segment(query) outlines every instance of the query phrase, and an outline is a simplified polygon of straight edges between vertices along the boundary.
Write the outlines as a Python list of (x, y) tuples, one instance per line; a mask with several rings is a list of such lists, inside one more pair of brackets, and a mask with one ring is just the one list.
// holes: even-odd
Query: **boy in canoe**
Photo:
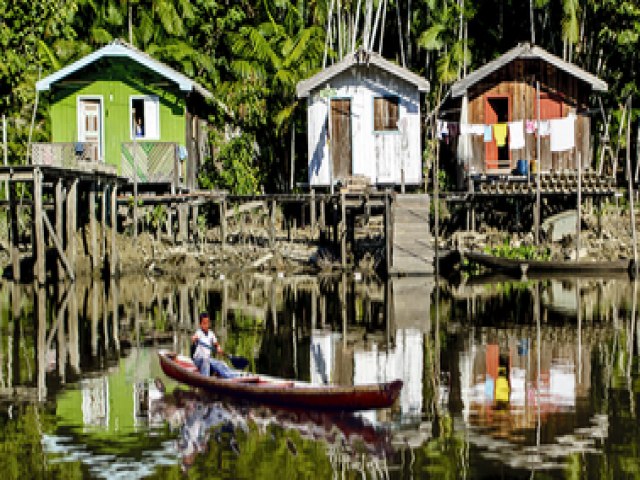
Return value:
[(209, 327), (210, 320), (207, 312), (200, 314), (199, 320), (200, 322), (200, 327), (192, 337), (192, 344), (196, 347), (192, 356), (195, 364), (202, 375), (210, 376), (213, 371), (214, 375), (224, 378), (232, 378), (238, 375), (222, 361), (212, 358), (212, 354), (224, 354), (213, 331)]

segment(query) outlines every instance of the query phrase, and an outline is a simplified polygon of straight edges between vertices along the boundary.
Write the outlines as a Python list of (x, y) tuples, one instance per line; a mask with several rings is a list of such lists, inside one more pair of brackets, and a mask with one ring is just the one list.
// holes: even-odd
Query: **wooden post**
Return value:
[(271, 209), (269, 223), (269, 237), (270, 247), (274, 249), (275, 243), (275, 227), (276, 217), (277, 203), (275, 199), (271, 203)]
[(320, 201), (320, 227), (323, 231), (326, 227), (326, 206), (324, 198)]
[(341, 201), (341, 216), (340, 229), (341, 251), (341, 257), (342, 269), (346, 268), (347, 264), (347, 250), (346, 246), (347, 238), (346, 212), (346, 196), (344, 192), (342, 192), (340, 197)]
[(109, 257), (110, 261), (110, 273), (113, 277), (117, 272), (117, 261), (116, 254), (117, 250), (116, 246), (117, 230), (117, 185), (113, 184), (111, 191), (111, 237), (110, 253)]
[(178, 242), (181, 243), (186, 242), (188, 238), (188, 205), (184, 204), (179, 204), (177, 208), (178, 210)]
[(198, 217), (199, 209), (198, 205), (193, 205), (191, 208), (191, 233), (190, 238), (197, 239), (198, 243), (202, 246), (202, 239), (198, 238), (200, 233), (198, 229)]
[(20, 255), (19, 248), (19, 235), (18, 212), (18, 206), (16, 202), (16, 198), (17, 190), (15, 182), (9, 182), (9, 205), (10, 219), (11, 241), (11, 256), (13, 272), (13, 280), (20, 283), (21, 277)]
[[(46, 313), (46, 290), (42, 285), (34, 288), (35, 296), (34, 302), (37, 321), (37, 393), (38, 401), (43, 401), (46, 397), (46, 376), (47, 354), (46, 329), (47, 328)], [(37, 168), (35, 174), (40, 175), (39, 170)], [(42, 223), (40, 220), (40, 227), (42, 227)]]
[(99, 252), (98, 250), (97, 235), (96, 201), (95, 197), (97, 189), (96, 188), (95, 182), (90, 184), (89, 193), (89, 211), (91, 254), (91, 267), (94, 272), (98, 266)]
[(637, 278), (639, 270), (638, 259), (637, 237), (635, 216), (634, 197), (633, 177), (631, 169), (631, 109), (631, 97), (629, 97), (627, 107), (630, 113), (628, 114), (626, 138), (627, 142), (626, 155), (626, 164), (628, 184), (628, 189), (631, 226), (633, 243), (633, 265), (635, 278)]
[(107, 222), (106, 218), (107, 216), (107, 194), (108, 190), (105, 184), (102, 189), (101, 198), (101, 205), (100, 209), (101, 213), (101, 235), (100, 254), (102, 258), (103, 263), (107, 256), (106, 244), (107, 226), (106, 228)]
[(80, 345), (78, 317), (78, 307), (77, 302), (76, 283), (69, 285), (70, 290), (69, 293), (68, 317), (69, 339), (68, 345), (69, 349), (69, 363), (76, 373), (80, 373), (80, 356), (79, 351)]
[(317, 223), (316, 214), (316, 207), (315, 190), (311, 188), (310, 214), (311, 219), (311, 239), (312, 241), (315, 237), (316, 227)]
[(385, 195), (384, 226), (385, 243), (386, 265), (387, 274), (388, 276), (391, 272), (393, 264), (392, 261), (393, 252), (392, 235), (392, 228), (391, 209), (389, 193), (388, 191)]
[[(7, 126), (6, 115), (4, 114), (2, 115), (3, 129), (3, 165), (8, 167), (8, 153), (7, 130)], [(5, 199), (9, 201), (9, 180), (5, 180)]]
[(35, 168), (33, 175), (33, 199), (34, 205), (33, 210), (34, 238), (33, 251), (35, 256), (34, 271), (34, 278), (40, 284), (44, 284), (46, 280), (46, 270), (45, 266), (46, 256), (46, 248), (44, 235), (43, 214), (43, 189), (42, 184), (43, 182), (42, 173), (39, 168)]
[(227, 204), (226, 197), (223, 197), (220, 204), (220, 217), (221, 239), (221, 243), (223, 250), (226, 246), (227, 238), (227, 217), (226, 219), (227, 211)]
[(577, 152), (577, 158), (576, 156), (577, 166), (577, 189), (577, 213), (576, 236), (576, 262), (578, 262), (580, 258), (581, 236), (581, 223), (582, 201), (582, 175), (581, 156), (581, 152)]
[(98, 314), (98, 298), (97, 283), (92, 280), (90, 286), (86, 287), (91, 289), (91, 340), (90, 338), (91, 346), (91, 353), (92, 357), (96, 357), (98, 352), (98, 325), (99, 321)]
[(537, 80), (536, 85), (537, 118), (537, 123), (538, 129), (536, 135), (536, 158), (537, 156), (536, 165), (537, 168), (536, 173), (536, 205), (534, 218), (535, 230), (535, 244), (540, 245), (540, 234), (539, 236), (541, 217), (541, 195), (540, 191), (541, 185), (541, 171), (542, 167), (541, 150), (540, 121), (540, 84)]
[(66, 207), (67, 225), (67, 240), (66, 238), (67, 258), (74, 272), (76, 268), (77, 248), (75, 234), (76, 236), (77, 220), (77, 190), (78, 180), (74, 179), (70, 184), (67, 195)]
[[(68, 274), (70, 279), (73, 281), (75, 280), (75, 275), (73, 270), (64, 252), (62, 241), (58, 237), (49, 220), (47, 214), (43, 212), (41, 218), (46, 226), (50, 236), (53, 241), (58, 253), (58, 262), (61, 262)], [(63, 279), (62, 278), (63, 273), (61, 271), (59, 279)]]
[(110, 282), (111, 282), (111, 286), (112, 312), (112, 330), (113, 338), (117, 351), (121, 350), (120, 349), (119, 336), (119, 286), (117, 281), (113, 277)]
[[(64, 234), (63, 230), (64, 226), (64, 210), (63, 212), (64, 196), (63, 185), (62, 181), (59, 177), (56, 182), (55, 189), (55, 228), (56, 234), (61, 243), (61, 247), (64, 248)], [(60, 257), (56, 263), (57, 277), (58, 281), (62, 280), (64, 276), (63, 265)]]

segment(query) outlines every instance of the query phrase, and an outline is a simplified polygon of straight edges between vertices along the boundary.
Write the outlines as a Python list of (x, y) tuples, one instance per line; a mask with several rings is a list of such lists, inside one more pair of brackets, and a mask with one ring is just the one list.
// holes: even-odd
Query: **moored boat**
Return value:
[(477, 263), (493, 270), (497, 270), (519, 274), (530, 272), (561, 273), (600, 274), (608, 273), (629, 272), (632, 267), (632, 261), (628, 260), (602, 261), (597, 261), (581, 260), (577, 261), (565, 260), (556, 261), (550, 260), (533, 260), (517, 259), (498, 257), (483, 253), (477, 252), (467, 251), (462, 253), (462, 256), (473, 262)]
[(317, 385), (259, 375), (242, 374), (235, 378), (206, 377), (200, 374), (190, 358), (169, 351), (159, 351), (160, 366), (166, 375), (182, 383), (224, 396), (230, 396), (256, 402), (274, 405), (282, 405), (323, 410), (338, 410), (347, 411), (366, 410), (390, 407), (398, 397), (403, 384), (401, 379), (386, 383), (353, 386)]

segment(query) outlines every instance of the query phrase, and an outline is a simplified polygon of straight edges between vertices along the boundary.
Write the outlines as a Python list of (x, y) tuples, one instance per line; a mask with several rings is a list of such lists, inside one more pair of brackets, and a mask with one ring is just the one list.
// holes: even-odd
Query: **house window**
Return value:
[(146, 140), (157, 140), (160, 138), (159, 115), (159, 98), (152, 96), (146, 96), (144, 97), (131, 97), (130, 101), (131, 135), (131, 139)]
[(398, 131), (398, 126), (399, 102), (399, 97), (376, 97), (374, 100), (374, 131)]

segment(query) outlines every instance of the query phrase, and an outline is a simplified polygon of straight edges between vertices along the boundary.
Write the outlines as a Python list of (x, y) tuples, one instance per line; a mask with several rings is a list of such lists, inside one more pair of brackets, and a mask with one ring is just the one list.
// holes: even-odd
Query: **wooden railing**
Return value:
[(81, 168), (100, 161), (98, 142), (59, 142), (57, 143), (36, 143), (32, 144), (31, 155), (32, 164), (50, 166), (73, 169)]
[(179, 153), (177, 144), (170, 142), (129, 142), (122, 143), (121, 152), (121, 175), (137, 182), (144, 183), (172, 183), (177, 186), (179, 183), (180, 176)]

